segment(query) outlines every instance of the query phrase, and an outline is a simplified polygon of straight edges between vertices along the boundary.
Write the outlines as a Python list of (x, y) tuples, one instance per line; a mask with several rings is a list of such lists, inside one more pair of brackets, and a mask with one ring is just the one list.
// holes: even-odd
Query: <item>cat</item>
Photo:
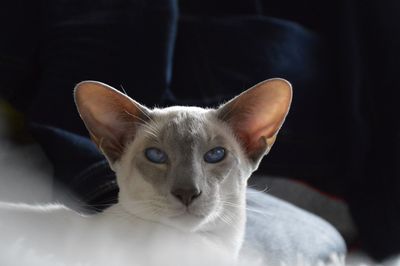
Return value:
[[(174, 252), (179, 255), (180, 265), (190, 264), (200, 253), (214, 260), (237, 259), (244, 238), (246, 218), (246, 188), (248, 179), (272, 146), (289, 110), (292, 97), (292, 87), (286, 80), (275, 78), (259, 83), (216, 109), (179, 106), (149, 109), (124, 94), (105, 84), (94, 81), (83, 81), (75, 86), (74, 95), (78, 111), (93, 141), (104, 155), (115, 173), (120, 190), (118, 203), (96, 215), (86, 216), (61, 205), (38, 206), (6, 203), (0, 203), (0, 247), (16, 242), (34, 248), (35, 252), (62, 258), (64, 262), (92, 262), (94, 253), (97, 257), (97, 266), (107, 262), (142, 257), (148, 261), (154, 258), (154, 250), (164, 250), (164, 255), (157, 254), (158, 260), (151, 265), (156, 265), (169, 260)], [(111, 255), (109, 244), (114, 248)]]

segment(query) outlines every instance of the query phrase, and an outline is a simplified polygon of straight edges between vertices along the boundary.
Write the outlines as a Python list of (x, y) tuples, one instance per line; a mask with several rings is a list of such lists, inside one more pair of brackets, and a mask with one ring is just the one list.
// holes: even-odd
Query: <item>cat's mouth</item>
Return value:
[(206, 215), (202, 213), (198, 213), (194, 211), (187, 207), (180, 212), (169, 217), (172, 218), (178, 218), (186, 216), (191, 217), (195, 217), (199, 219), (203, 219), (207, 216)]
[(190, 231), (196, 230), (203, 225), (207, 223), (212, 220), (220, 213), (221, 209), (214, 205), (200, 204), (195, 204), (187, 206), (182, 206), (174, 213), (170, 213), (170, 216), (166, 219), (170, 222), (179, 226), (183, 225)]
[(178, 229), (182, 231), (187, 231), (191, 232), (196, 231), (206, 218), (206, 215), (197, 213), (186, 209), (178, 214), (173, 214), (175, 215), (168, 217), (165, 221), (164, 219), (164, 223)]

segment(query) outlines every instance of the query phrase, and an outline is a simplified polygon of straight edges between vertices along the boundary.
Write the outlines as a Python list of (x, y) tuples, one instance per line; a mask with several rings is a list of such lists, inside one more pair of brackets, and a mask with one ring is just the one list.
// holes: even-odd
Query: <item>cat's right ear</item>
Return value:
[(148, 120), (149, 114), (149, 110), (126, 95), (107, 85), (96, 81), (83, 81), (76, 85), (74, 92), (75, 101), (78, 111), (88, 130), (92, 139), (99, 149), (106, 157), (112, 168), (113, 163), (119, 159), (124, 150), (126, 143), (134, 137), (138, 125)]
[(254, 162), (257, 167), (262, 157), (269, 151), (275, 140), (276, 136), (284, 121), (289, 110), (292, 98), (292, 88), (290, 83), (283, 79), (276, 78), (264, 81), (247, 90), (222, 106), (218, 110), (218, 117), (228, 123), (243, 146), (249, 158)]

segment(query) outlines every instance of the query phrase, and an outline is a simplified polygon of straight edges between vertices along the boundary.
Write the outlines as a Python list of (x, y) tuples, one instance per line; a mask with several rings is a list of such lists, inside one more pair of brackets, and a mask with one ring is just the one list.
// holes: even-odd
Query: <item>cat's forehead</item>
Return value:
[(160, 108), (155, 108), (151, 110), (152, 115), (155, 117), (175, 117), (184, 114), (188, 116), (192, 116), (194, 117), (203, 115), (214, 109), (210, 109), (192, 106), (170, 106), (172, 107)]
[(156, 109), (152, 111), (151, 118), (156, 125), (162, 137), (169, 139), (176, 138), (186, 139), (207, 138), (211, 138), (215, 134), (217, 121), (213, 112), (213, 110), (196, 107), (187, 107), (175, 106), (162, 109)]

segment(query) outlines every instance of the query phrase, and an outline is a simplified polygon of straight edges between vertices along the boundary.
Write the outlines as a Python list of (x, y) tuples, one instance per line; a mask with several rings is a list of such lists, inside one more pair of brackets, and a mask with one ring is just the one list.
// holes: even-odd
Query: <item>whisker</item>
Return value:
[(147, 121), (146, 121), (139, 117), (130, 113), (125, 110), (126, 113), (134, 118), (139, 120), (139, 122), (137, 121), (134, 122), (135, 125), (139, 127), (142, 127), (143, 130), (150, 135), (151, 135), (156, 139), (158, 139), (158, 135), (160, 134), (159, 129), (154, 126)]
[(152, 136), (153, 134), (156, 138), (157, 139), (159, 138), (157, 137), (161, 134), (160, 133), (157, 129), (155, 129), (152, 127), (148, 125), (143, 125), (143, 130), (146, 130), (152, 133)]
[(134, 118), (139, 120), (143, 123), (147, 123), (147, 121), (142, 118), (131, 113), (124, 109), (124, 112), (128, 115)]
[(140, 108), (138, 108), (141, 113), (148, 118), (148, 119), (154, 123), (156, 122), (144, 111)]
[(154, 137), (156, 139), (158, 139), (158, 136), (154, 133), (150, 131), (146, 130), (143, 131), (150, 135)]
[(159, 133), (159, 131), (157, 127), (156, 126), (157, 124), (153, 119), (149, 118), (151, 122), (151, 123), (147, 121), (143, 124), (147, 125), (150, 129), (151, 127), (155, 132)]
[(120, 84), (120, 86), (125, 95), (128, 96), (128, 95), (124, 88), (122, 84)]
[(251, 187), (249, 186), (247, 187), (252, 188), (254, 189), (252, 190), (247, 190), (246, 194), (247, 193), (268, 193), (266, 192), (270, 191), (271, 187), (267, 185), (265, 185), (265, 188), (261, 190), (257, 189), (258, 188), (257, 185), (255, 185)]
[(160, 132), (159, 127), (158, 129), (156, 125), (153, 121), (153, 124), (151, 124), (147, 122), (142, 124), (141, 125), (145, 131), (146, 129), (149, 134), (150, 131), (152, 135), (157, 139), (160, 134)]
[(243, 229), (239, 228), (239, 225), (234, 222), (235, 220), (235, 218), (231, 215), (228, 213), (226, 213), (218, 217), (218, 221), (219, 220), (223, 222), (231, 227), (235, 230), (238, 231), (242, 230)]
[(221, 201), (221, 203), (225, 206), (232, 207), (240, 209), (244, 208), (245, 210), (256, 213), (268, 216), (274, 216), (274, 214), (265, 211), (254, 209), (255, 208), (250, 208), (246, 206), (244, 206), (237, 204), (225, 201)]
[[(220, 118), (223, 120), (227, 120), (226, 119), (228, 116), (229, 115), (234, 111), (235, 107), (237, 104), (237, 102), (235, 101), (231, 104), (234, 106), (230, 106), (229, 110), (223, 114), (224, 115)], [(230, 118), (227, 122), (230, 122)]]

